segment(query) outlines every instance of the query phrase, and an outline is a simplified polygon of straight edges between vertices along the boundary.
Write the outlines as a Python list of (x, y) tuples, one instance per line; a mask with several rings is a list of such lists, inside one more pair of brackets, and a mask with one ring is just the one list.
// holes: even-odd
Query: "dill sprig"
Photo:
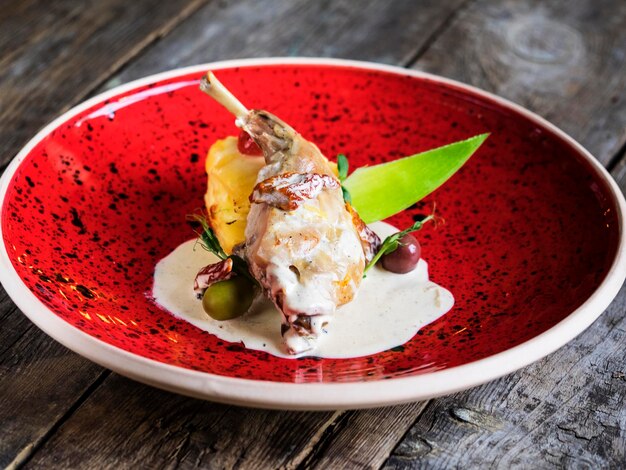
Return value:
[(202, 248), (214, 254), (222, 260), (231, 258), (233, 262), (233, 271), (237, 274), (245, 277), (258, 286), (258, 282), (252, 276), (249, 271), (247, 262), (239, 256), (234, 254), (228, 255), (223, 249), (215, 233), (204, 216), (197, 214), (191, 214), (187, 216), (187, 220), (201, 224), (202, 231), (194, 230), (198, 236), (198, 242)]
[(199, 223), (202, 228), (202, 232), (194, 230), (198, 236), (198, 241), (202, 248), (214, 254), (223, 261), (230, 256), (226, 254), (213, 230), (204, 216), (197, 214), (191, 214), (187, 216), (187, 220)]

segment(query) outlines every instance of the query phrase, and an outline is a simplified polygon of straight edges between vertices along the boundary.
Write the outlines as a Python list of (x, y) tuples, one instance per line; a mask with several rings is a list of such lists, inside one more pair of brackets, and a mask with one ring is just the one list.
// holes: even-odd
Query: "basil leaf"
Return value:
[(482, 144), (489, 134), (482, 134), (471, 138), (397, 160), (372, 166), (358, 168), (342, 183), (349, 192), (352, 199), (352, 204), (365, 223), (369, 223), (387, 218), (409, 207), (429, 194), (440, 186), (460, 168)]

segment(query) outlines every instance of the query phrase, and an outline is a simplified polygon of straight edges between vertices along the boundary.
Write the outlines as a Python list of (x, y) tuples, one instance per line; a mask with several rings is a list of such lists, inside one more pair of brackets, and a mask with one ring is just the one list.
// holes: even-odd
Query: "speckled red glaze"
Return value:
[[(215, 139), (238, 133), (229, 115), (199, 91), (195, 84), (153, 94), (105, 116), (100, 103), (63, 123), (32, 150), (19, 167), (9, 187), (2, 210), (3, 241), (19, 275), (35, 295), (66, 322), (107, 343), (160, 362), (226, 376), (285, 382), (353, 382), (414, 375), (460, 365), (506, 350), (552, 327), (585, 301), (605, 277), (617, 246), (616, 212), (604, 182), (567, 142), (521, 115), (482, 96), (423, 78), (336, 65), (263, 65), (220, 70), (218, 76), (247, 106), (271, 110), (319, 145), (325, 155), (347, 154), (353, 167), (386, 161), (489, 131), (490, 138), (462, 170), (426, 200), (389, 221), (402, 228), (435, 203), (446, 224), (434, 230), (430, 227), (417, 234), (433, 280), (452, 291), (457, 303), (451, 312), (419, 332), (407, 345), (369, 357), (337, 360), (313, 358), (286, 360), (224, 342), (176, 318), (156, 306), (150, 297), (155, 262), (193, 234), (184, 216), (200, 208), (205, 187), (204, 154)], [(197, 73), (137, 88), (107, 101), (114, 102), (151, 88), (199, 79)]]

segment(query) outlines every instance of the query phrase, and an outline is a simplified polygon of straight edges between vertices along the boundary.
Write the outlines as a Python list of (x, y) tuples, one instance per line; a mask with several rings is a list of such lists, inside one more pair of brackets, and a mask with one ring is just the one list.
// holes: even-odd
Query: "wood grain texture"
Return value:
[(626, 3), (609, 0), (584, 0), (573, 2), (566, 0), (543, 1), (539, 0), (478, 0), (459, 13), (450, 28), (435, 41), (413, 67), (465, 82), (495, 93), (522, 105), (555, 123), (590, 150), (605, 165), (626, 141)]
[(181, 0), (166, 2), (143, 0), (113, 0), (105, 2), (92, 1), (82, 2), (60, 2), (30, 1), (23, 5), (13, 2), (13, 8), (6, 7), (7, 16), (0, 19), (0, 37), (3, 41), (1, 65), (3, 73), (0, 77), (0, 168), (6, 164), (26, 141), (40, 128), (70, 106), (77, 103), (122, 65), (159, 36), (165, 34), (202, 4), (205, 0)]
[[(99, 390), (60, 429), (35, 457), (32, 465), (59, 463), (59, 467), (76, 465), (80, 462), (118, 467), (129, 467), (141, 463), (136, 454), (157, 466), (179, 461), (183, 467), (209, 459), (212, 465), (228, 467), (237, 462), (247, 468), (265, 461), (292, 467), (317, 449), (315, 445), (319, 439), (325, 438), (320, 458), (325, 459), (338, 454), (346, 447), (345, 457), (354, 462), (366, 456), (377, 462), (383, 461), (419, 411), (419, 405), (410, 405), (396, 409), (349, 413), (350, 426), (337, 428), (334, 414), (301, 414), (242, 410), (209, 404), (181, 397), (174, 397), (180, 408), (193, 410), (188, 414), (166, 405), (173, 400), (172, 395), (111, 375)], [(173, 67), (223, 58), (298, 54), (346, 56), (402, 64), (429, 40), (429, 35), (455, 11), (458, 1), (441, 4), (432, 0), (419, 4), (402, 0), (393, 3), (393, 8), (374, 1), (363, 2), (361, 9), (353, 9), (349, 2), (298, 2), (270, 1), (250, 2), (210, 3), (136, 59), (110, 81), (110, 85)], [(171, 436), (186, 434), (186, 427), (196, 414), (198, 408), (209, 423), (216, 412), (224, 415), (220, 420), (230, 434), (218, 443), (217, 430), (210, 427), (195, 437), (198, 444), (183, 451), (174, 449), (181, 443)], [(277, 429), (286, 426), (296, 418), (306, 424), (307, 432), (291, 445), (283, 439), (268, 440), (259, 423), (272, 421)], [(152, 431), (136, 442), (136, 436), (123, 427), (134, 419), (139, 422), (146, 420), (172, 420), (169, 427), (149, 426)], [(76, 446), (75, 441), (95, 426), (88, 416), (98, 414), (94, 401), (107, 409), (99, 423), (101, 433), (90, 438), (87, 446)], [(146, 399), (149, 407), (140, 407), (132, 400), (126, 407), (119, 404), (127, 395)], [(390, 430), (383, 439), (375, 431), (377, 425)], [(255, 435), (240, 432), (238, 426), (265, 437), (255, 440)], [(76, 450), (62, 458), (69, 447)], [(207, 452), (214, 444), (216, 451)], [(332, 424), (331, 432), (323, 432)], [(366, 443), (371, 447), (364, 452)]]
[(74, 16), (85, 7), (70, 0), (59, 0), (45, 4), (40, 0), (25, 0), (17, 2), (0, 2), (0, 64), (3, 69), (18, 60), (26, 49), (41, 39), (54, 25), (58, 18)]
[(626, 458), (626, 363), (623, 350), (626, 339), (626, 286), (614, 303), (590, 328), (575, 340), (543, 360), (506, 377), (471, 390), (432, 401), (386, 462), (384, 469), (427, 468), (622, 468)]
[(85, 392), (103, 371), (103, 369), (75, 354), (49, 338), (22, 315), (8, 298), (4, 290), (0, 287), (0, 467), (12, 468), (27, 459), (31, 452), (43, 441), (54, 425)]
[(618, 184), (624, 193), (626, 194), (626, 152), (624, 152), (618, 155), (611, 173), (615, 180)]
[[(23, 2), (4, 2), (0, 4), (0, 62), (3, 72), (0, 76), (0, 168), (10, 159), (20, 146), (48, 121), (81, 98), (119, 66), (120, 61), (126, 60), (157, 36), (168, 31), (199, 4), (197, 0), (170, 2), (157, 13), (147, 14), (155, 2), (138, 1), (85, 2), (28, 0)], [(103, 372), (101, 368), (62, 347), (31, 324), (0, 288), (0, 467), (18, 465), (25, 460)]]
[[(622, 351), (626, 340), (626, 286), (606, 312), (581, 336), (545, 359), (511, 375), (471, 390), (432, 401), (385, 463), (384, 468), (620, 468), (626, 460), (626, 359)], [(416, 64), (417, 68), (445, 75), (495, 92), (516, 101), (545, 116), (588, 146), (603, 163), (611, 161), (624, 143), (624, 87), (625, 5), (605, 4), (604, 8), (595, 2), (512, 2), (478, 1), (460, 14), (452, 25)], [(622, 190), (626, 191), (626, 163), (622, 162), (613, 170)], [(441, 54), (446, 50), (452, 53), (446, 59)]]
[[(574, 342), (544, 360), (517, 373), (475, 389), (433, 401), (383, 409), (329, 413), (263, 411), (214, 404), (159, 391), (110, 373), (101, 383), (101, 370), (53, 342), (21, 316), (0, 289), (0, 396), (11, 400), (0, 400), (0, 465), (11, 460), (36, 468), (280, 468), (377, 468), (383, 463), (386, 468), (513, 467), (617, 467), (624, 461), (626, 364), (621, 356), (626, 332), (623, 313), (626, 308), (625, 289), (606, 314)], [(415, 67), (468, 82), (518, 101), (559, 124), (606, 162), (624, 143), (624, 27), (624, 3), (615, 1), (587, 2), (492, 1), (360, 2), (357, 9), (352, 2), (261, 1), (211, 2), (183, 21), (163, 4), (173, 19), (165, 27), (155, 26), (167, 16), (145, 2), (115, 3), (122, 15), (146, 14), (133, 33), (130, 21), (118, 44), (97, 9), (87, 14), (70, 1), (25, 23), (15, 19), (41, 5), (35, 0), (0, 4), (0, 41), (16, 36), (0, 59), (18, 72), (0, 79), (0, 160), (45, 122), (34, 110), (51, 117), (106, 82), (106, 87), (170, 68), (226, 58), (291, 55), (348, 57), (404, 65), (419, 57)], [(78, 53), (77, 64), (96, 67), (71, 77), (58, 70), (52, 76), (53, 82), (68, 81), (60, 90), (38, 91), (42, 107), (36, 109), (27, 83), (6, 97), (2, 85), (19, 81), (19, 57), (29, 75), (73, 60)], [(5, 98), (26, 100), (11, 112), (33, 109), (20, 123), (6, 124)], [(54, 11), (68, 12), (56, 32), (49, 26), (59, 21)], [(19, 25), (6, 33), (4, 17)], [(626, 162), (617, 166), (614, 174), (626, 174)], [(83, 57), (106, 50), (107, 58)], [(81, 41), (89, 43), (84, 51), (79, 46)]]
[(462, 0), (428, 0), (417, 2), (410, 0), (395, 0), (388, 2), (373, 0), (359, 1), (358, 6), (351, 0), (327, 1), (244, 0), (226, 3), (214, 2), (199, 10), (179, 28), (157, 43), (108, 81), (105, 88), (109, 88), (144, 76), (174, 68), (219, 60), (251, 57), (308, 56), (338, 57), (404, 65), (430, 40), (431, 36), (462, 4)]
[[(44, 448), (28, 463), (27, 468), (97, 468), (101, 466), (112, 468), (293, 468), (328, 468), (337, 465), (364, 468), (379, 468), (393, 447), (424, 407), (418, 403), (401, 406), (360, 411), (322, 412), (285, 412), (233, 407), (187, 398), (135, 383), (113, 373), (58, 431)], [(99, 423), (95, 431), (94, 422)]]
[(339, 412), (282, 412), (233, 407), (188, 398), (138, 384), (113, 373), (59, 430), (41, 452), (37, 453), (27, 468), (191, 468), (295, 468), (320, 438)]
[(315, 446), (314, 450), (303, 463), (304, 468), (326, 469), (331, 468), (361, 468), (378, 469), (385, 462), (394, 446), (403, 436), (406, 431), (422, 412), (426, 406), (428, 402), (419, 402), (399, 406), (347, 412), (334, 422), (332, 430), (328, 435)]
[(29, 328), (33, 326), (26, 316), (22, 315), (7, 294), (2, 286), (0, 286), (0, 356), (4, 356), (6, 351), (12, 348), (13, 346)]

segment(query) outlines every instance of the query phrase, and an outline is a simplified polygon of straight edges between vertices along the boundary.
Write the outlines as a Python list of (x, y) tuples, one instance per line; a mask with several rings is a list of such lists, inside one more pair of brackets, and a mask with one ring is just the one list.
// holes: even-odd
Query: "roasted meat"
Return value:
[(235, 115), (237, 125), (250, 135), (263, 151), (265, 166), (259, 171), (255, 188), (250, 196), (251, 206), (247, 221), (244, 244), (235, 248), (235, 252), (247, 261), (251, 274), (257, 279), (266, 294), (283, 314), (282, 334), (290, 354), (299, 354), (313, 349), (318, 336), (330, 321), (337, 307), (352, 300), (360, 284), (367, 259), (375, 252), (380, 241), (365, 225), (354, 211), (344, 201), (341, 187), (329, 162), (316, 145), (305, 139), (284, 121), (263, 110), (247, 110), (209, 71), (201, 83), (201, 89), (214, 98)]

